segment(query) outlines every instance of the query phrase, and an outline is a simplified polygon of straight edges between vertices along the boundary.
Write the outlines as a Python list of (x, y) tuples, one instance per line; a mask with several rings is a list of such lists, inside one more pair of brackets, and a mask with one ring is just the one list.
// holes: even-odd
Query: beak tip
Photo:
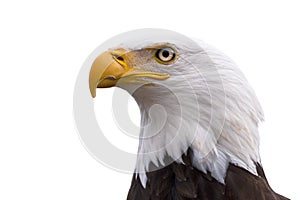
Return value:
[(92, 90), (90, 90), (90, 93), (93, 99), (94, 98), (96, 97), (96, 89)]

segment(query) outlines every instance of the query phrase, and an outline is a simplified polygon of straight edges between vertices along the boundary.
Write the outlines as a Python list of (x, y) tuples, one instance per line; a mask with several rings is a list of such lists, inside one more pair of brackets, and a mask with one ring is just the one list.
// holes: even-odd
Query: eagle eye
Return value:
[(172, 48), (168, 47), (162, 47), (164, 48), (160, 48), (156, 51), (155, 56), (156, 60), (161, 63), (163, 64), (167, 64), (174, 60), (175, 60), (176, 56), (176, 54), (174, 50)]

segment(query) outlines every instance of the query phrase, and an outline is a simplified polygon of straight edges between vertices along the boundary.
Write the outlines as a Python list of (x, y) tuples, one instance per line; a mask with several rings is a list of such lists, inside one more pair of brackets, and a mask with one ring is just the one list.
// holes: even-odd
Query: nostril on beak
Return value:
[(113, 54), (113, 58), (118, 61), (124, 62), (124, 58), (120, 55)]
[(121, 56), (116, 56), (116, 59), (120, 61), (124, 61), (124, 58)]

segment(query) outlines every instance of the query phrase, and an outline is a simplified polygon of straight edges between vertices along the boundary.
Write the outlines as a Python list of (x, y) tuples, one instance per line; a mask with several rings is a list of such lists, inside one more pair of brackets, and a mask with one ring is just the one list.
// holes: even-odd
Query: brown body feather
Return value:
[(246, 170), (237, 166), (230, 164), (227, 171), (225, 181), (225, 185), (220, 183), (208, 174), (203, 173), (192, 166), (190, 157), (192, 152), (188, 151), (188, 154), (183, 156), (183, 160), (185, 164), (180, 164), (175, 162), (159, 170), (147, 173), (147, 178), (146, 188), (143, 188), (139, 179), (134, 173), (131, 185), (128, 195), (127, 200), (286, 200), (288, 199), (274, 192), (269, 185), (262, 168), (260, 164), (257, 165), (258, 176), (253, 175)]

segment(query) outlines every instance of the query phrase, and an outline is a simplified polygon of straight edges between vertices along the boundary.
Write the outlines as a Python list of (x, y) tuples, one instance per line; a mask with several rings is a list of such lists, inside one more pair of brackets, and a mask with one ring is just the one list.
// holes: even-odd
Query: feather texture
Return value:
[(270, 187), (264, 174), (262, 166), (258, 163), (255, 164), (258, 172), (258, 176), (254, 175), (246, 170), (230, 163), (226, 171), (225, 184), (222, 184), (212, 177), (210, 173), (204, 173), (193, 167), (192, 162), (192, 153), (189, 148), (188, 154), (183, 156), (182, 159), (184, 163), (179, 163), (175, 162), (161, 169), (147, 173), (148, 180), (147, 178), (146, 188), (143, 187), (139, 178), (134, 175), (132, 180), (131, 187), (128, 194), (127, 200), (247, 200), (288, 200), (288, 199), (274, 192)]
[[(258, 123), (263, 119), (263, 113), (255, 94), (242, 73), (234, 63), (226, 56), (214, 48), (202, 42), (190, 40), (178, 37), (176, 41), (167, 40), (178, 52), (179, 57), (176, 62), (166, 67), (154, 62), (143, 63), (143, 68), (170, 74), (170, 78), (163, 81), (150, 80), (156, 85), (150, 87), (145, 85), (131, 92), (140, 107), (142, 119), (141, 124), (139, 153), (137, 161), (137, 172), (152, 171), (148, 168), (151, 162), (158, 167), (180, 160), (181, 155), (189, 148), (193, 148), (194, 154), (193, 165), (203, 172), (210, 171), (213, 177), (223, 184), (229, 161), (243, 168), (256, 175), (256, 168), (254, 162), (260, 162), (259, 149)], [(147, 178), (144, 173), (139, 173), (144, 185)], [(170, 157), (169, 162), (164, 162), (165, 157)], [(123, 88), (130, 91), (127, 86)]]
[[(128, 200), (139, 199), (233, 199), (287, 199), (272, 191), (267, 181), (260, 163), (258, 125), (263, 119), (263, 112), (255, 93), (242, 73), (231, 59), (216, 49), (200, 41), (194, 40), (180, 34), (167, 30), (145, 29), (123, 35), (118, 46), (135, 52), (134, 56), (129, 63), (137, 68), (153, 72), (168, 74), (169, 78), (162, 80), (158, 80), (147, 77), (140, 77), (144, 81), (152, 84), (146, 85), (125, 84), (121, 82), (118, 86), (128, 91), (135, 99), (140, 108), (141, 114), (141, 122), (140, 139), (136, 169), (128, 196)], [(164, 64), (153, 59), (153, 49), (148, 47), (163, 45), (173, 48), (177, 55), (175, 62)]]

